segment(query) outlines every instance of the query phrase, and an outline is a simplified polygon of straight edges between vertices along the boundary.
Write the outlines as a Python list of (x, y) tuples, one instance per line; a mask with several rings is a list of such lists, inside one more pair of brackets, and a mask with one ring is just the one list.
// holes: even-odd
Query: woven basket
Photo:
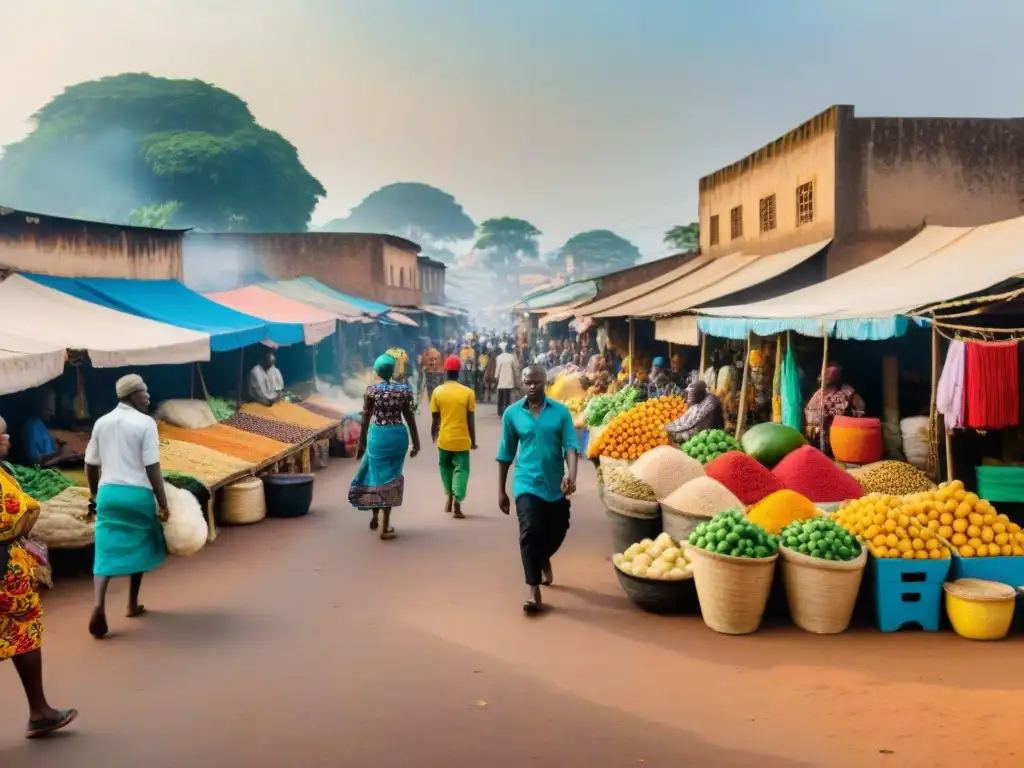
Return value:
[(245, 525), (262, 521), (266, 516), (266, 505), (263, 485), (263, 481), (259, 478), (254, 477), (240, 480), (224, 488), (220, 507), (222, 522), (228, 525)]
[(660, 518), (660, 504), (656, 501), (647, 501), (635, 499), (618, 494), (610, 490), (605, 486), (602, 495), (602, 500), (606, 508), (611, 512), (625, 516), (646, 519)]
[(838, 634), (844, 632), (849, 626), (858, 596), (867, 559), (866, 549), (862, 545), (860, 555), (851, 561), (830, 561), (808, 556), (785, 547), (780, 547), (781, 567), (790, 613), (795, 624), (806, 631), (819, 634)]
[(713, 553), (693, 547), (686, 547), (686, 556), (693, 563), (695, 584), (705, 625), (713, 630), (725, 634), (740, 635), (753, 633), (759, 628), (771, 589), (777, 555), (766, 558), (743, 558)]
[(693, 515), (662, 504), (662, 520), (664, 532), (668, 533), (675, 541), (686, 542), (693, 531), (701, 522), (706, 522), (709, 518)]

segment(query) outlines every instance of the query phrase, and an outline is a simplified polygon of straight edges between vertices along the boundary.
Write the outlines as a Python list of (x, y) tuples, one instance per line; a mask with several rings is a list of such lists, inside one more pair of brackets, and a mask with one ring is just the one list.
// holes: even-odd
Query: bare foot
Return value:
[(92, 636), (97, 639), (103, 639), (108, 633), (108, 626), (105, 613), (102, 609), (94, 609), (89, 624), (89, 631)]
[(463, 514), (460, 502), (455, 501), (454, 506), (454, 512), (453, 517), (456, 519), (465, 519), (465, 515)]
[(542, 569), (542, 584), (545, 586), (552, 586), (553, 582), (553, 572), (552, 567), (549, 561)]
[(129, 605), (126, 615), (127, 618), (132, 618), (139, 617), (145, 615), (147, 611), (144, 605), (138, 605), (133, 607)]
[(445, 514), (451, 514), (453, 510), (454, 498), (451, 496), (447, 496), (445, 508)]

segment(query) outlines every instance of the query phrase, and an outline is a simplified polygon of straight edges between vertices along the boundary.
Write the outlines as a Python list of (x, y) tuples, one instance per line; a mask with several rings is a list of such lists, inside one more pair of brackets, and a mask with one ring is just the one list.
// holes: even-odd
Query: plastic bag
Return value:
[(209, 404), (206, 400), (172, 399), (160, 403), (154, 414), (154, 418), (184, 429), (201, 429), (218, 423)]
[(165, 484), (165, 488), (169, 509), (169, 518), (163, 524), (166, 545), (170, 554), (184, 557), (194, 555), (205, 546), (208, 536), (207, 523), (200, 504), (190, 492)]
[(800, 432), (802, 428), (803, 411), (799, 373), (792, 344), (789, 344), (784, 361), (781, 382), (782, 418), (782, 424)]

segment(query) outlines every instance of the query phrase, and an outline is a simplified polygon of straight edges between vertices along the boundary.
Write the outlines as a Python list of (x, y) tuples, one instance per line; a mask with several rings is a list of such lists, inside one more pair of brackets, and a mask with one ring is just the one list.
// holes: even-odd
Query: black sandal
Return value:
[(543, 603), (533, 599), (529, 599), (523, 602), (523, 611), (528, 615), (538, 615), (543, 609)]
[(39, 720), (29, 721), (25, 737), (28, 739), (36, 739), (47, 735), (65, 727), (75, 720), (78, 715), (78, 711), (74, 709), (69, 709), (65, 710), (57, 710), (55, 717)]

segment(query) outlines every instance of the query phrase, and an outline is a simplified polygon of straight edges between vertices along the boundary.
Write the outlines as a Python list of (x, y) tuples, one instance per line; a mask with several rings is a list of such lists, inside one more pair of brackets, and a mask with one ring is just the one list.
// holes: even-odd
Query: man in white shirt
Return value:
[(495, 365), (495, 373), (497, 393), (497, 410), (499, 418), (503, 416), (504, 412), (513, 401), (513, 397), (517, 388), (518, 366), (515, 356), (509, 352), (507, 346), (503, 344), (501, 354), (497, 357)]
[(116, 391), (119, 403), (115, 409), (97, 420), (85, 455), (86, 473), (93, 507), (96, 513), (94, 571), (94, 607), (89, 625), (89, 632), (98, 639), (107, 635), (108, 627), (105, 612), (105, 598), (110, 579), (117, 576), (131, 576), (127, 616), (131, 618), (143, 615), (145, 611), (138, 598), (144, 574), (160, 565), (167, 555), (162, 523), (168, 519), (167, 501), (159, 460), (159, 438), (156, 422), (147, 413), (150, 403), (148, 388), (140, 376), (132, 374), (117, 380)]
[(279, 400), (284, 389), (283, 376), (275, 364), (276, 360), (273, 351), (268, 348), (264, 350), (261, 362), (252, 368), (249, 375), (248, 386), (249, 396), (253, 401), (270, 407)]

